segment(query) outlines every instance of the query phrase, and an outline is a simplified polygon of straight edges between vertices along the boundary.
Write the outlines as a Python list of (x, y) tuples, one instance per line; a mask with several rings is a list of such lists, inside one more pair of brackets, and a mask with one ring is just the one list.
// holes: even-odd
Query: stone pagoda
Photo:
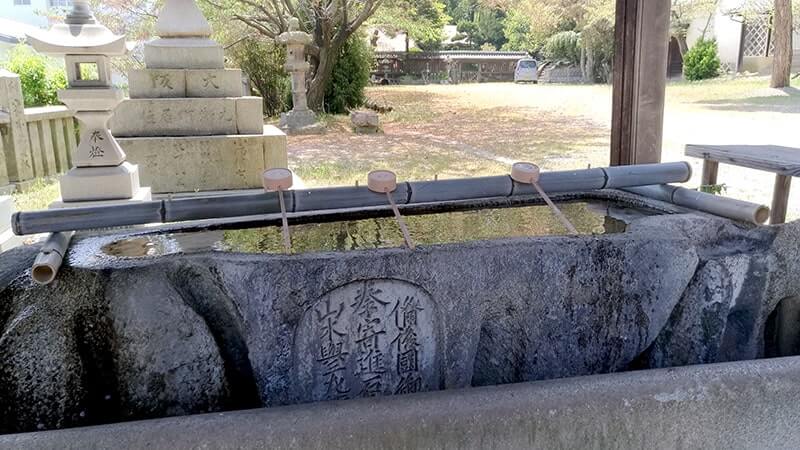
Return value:
[(107, 28), (97, 22), (90, 9), (88, 0), (74, 0), (72, 12), (66, 17), (65, 23), (56, 25), (49, 31), (28, 36), (30, 43), (37, 51), (47, 54), (64, 56), (69, 88), (58, 92), (59, 99), (73, 111), (80, 124), (81, 134), (80, 144), (72, 157), (75, 167), (60, 178), (61, 200), (53, 204), (52, 208), (96, 206), (111, 203), (151, 200), (150, 188), (140, 188), (139, 167), (126, 161), (126, 155), (108, 128), (114, 109), (123, 99), (122, 92), (111, 85), (111, 72), (110, 57), (127, 54), (127, 49), (124, 36), (116, 36)]
[(261, 173), (268, 168), (287, 167), (286, 135), (274, 126), (264, 126), (262, 97), (243, 96), (242, 72), (237, 69), (225, 69), (223, 48), (211, 39), (212, 28), (193, 0), (167, 0), (159, 16), (156, 27), (159, 38), (147, 43), (144, 49), (145, 69), (131, 71), (129, 75), (130, 98), (119, 104), (111, 127), (131, 160), (138, 162), (142, 170), (142, 179), (159, 193), (207, 191), (258, 188), (262, 185)]
[(287, 113), (282, 114), (279, 126), (290, 134), (313, 134), (323, 131), (323, 127), (317, 122), (315, 113), (307, 107), (306, 74), (310, 68), (310, 64), (305, 59), (305, 47), (312, 42), (312, 35), (299, 30), (299, 20), (295, 18), (289, 18), (289, 31), (280, 34), (277, 38), (277, 42), (286, 46), (287, 50), (287, 61), (284, 67), (291, 77), (291, 83), (293, 106), (292, 110)]

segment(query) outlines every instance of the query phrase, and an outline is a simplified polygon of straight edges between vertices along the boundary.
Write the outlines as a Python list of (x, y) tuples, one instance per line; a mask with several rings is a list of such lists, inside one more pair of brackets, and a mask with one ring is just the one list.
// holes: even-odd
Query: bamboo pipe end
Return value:
[(39, 255), (36, 259), (33, 266), (31, 275), (34, 282), (40, 285), (47, 285), (53, 282), (62, 263), (63, 259), (57, 252), (47, 252)]
[(757, 224), (763, 224), (767, 222), (770, 218), (771, 212), (770, 208), (762, 205), (757, 210), (755, 213), (754, 218)]
[(395, 191), (397, 187), (397, 178), (395, 173), (387, 170), (379, 170), (368, 173), (368, 189), (373, 192), (380, 193), (386, 193)]
[(282, 191), (290, 189), (293, 184), (293, 174), (290, 170), (281, 168), (272, 168), (274, 169), (269, 169), (262, 174), (263, 188), (268, 192)]
[(532, 184), (538, 182), (540, 178), (540, 169), (536, 164), (525, 162), (514, 163), (512, 167), (511, 177), (515, 182), (526, 184)]

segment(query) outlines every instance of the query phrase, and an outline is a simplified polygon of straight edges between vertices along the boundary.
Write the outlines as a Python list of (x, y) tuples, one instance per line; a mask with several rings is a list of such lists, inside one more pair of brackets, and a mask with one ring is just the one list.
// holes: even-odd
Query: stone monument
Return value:
[(306, 74), (311, 67), (305, 59), (305, 47), (312, 42), (312, 36), (299, 30), (299, 20), (295, 18), (289, 18), (289, 31), (283, 33), (278, 36), (277, 41), (287, 47), (287, 61), (284, 67), (291, 76), (291, 82), (293, 106), (292, 110), (287, 113), (282, 114), (279, 126), (290, 134), (305, 134), (318, 133), (322, 131), (322, 127), (316, 120), (316, 114), (308, 108), (306, 93)]
[(264, 126), (262, 97), (243, 96), (242, 70), (225, 68), (223, 47), (211, 39), (211, 27), (193, 0), (167, 0), (159, 15), (156, 30), (159, 38), (147, 43), (144, 50), (146, 69), (129, 72), (130, 99), (123, 101), (116, 110), (112, 128), (129, 157), (142, 165), (142, 179), (158, 193), (260, 188), (262, 184), (261, 175), (266, 168), (287, 167), (286, 135), (274, 126)]
[(125, 37), (115, 35), (106, 27), (96, 22), (87, 0), (76, 0), (64, 24), (55, 25), (50, 31), (28, 36), (32, 46), (43, 54), (64, 55), (69, 88), (58, 93), (59, 99), (74, 112), (82, 131), (79, 145), (73, 157), (74, 167), (60, 179), (61, 199), (50, 207), (94, 206), (110, 202), (147, 201), (151, 199), (150, 188), (140, 188), (139, 167), (126, 161), (126, 155), (108, 128), (114, 109), (123, 99), (122, 92), (111, 84), (110, 56), (122, 56), (127, 53)]

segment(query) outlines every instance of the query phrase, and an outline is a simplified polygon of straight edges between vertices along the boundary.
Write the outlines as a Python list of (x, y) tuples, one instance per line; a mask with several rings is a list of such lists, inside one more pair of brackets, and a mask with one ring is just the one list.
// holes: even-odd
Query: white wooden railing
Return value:
[(8, 185), (13, 185), (22, 190), (38, 178), (51, 177), (71, 169), (71, 156), (77, 145), (77, 126), (72, 112), (64, 106), (50, 106), (31, 108), (24, 108), (20, 79), (17, 75), (0, 69), (0, 157), (0, 189)]

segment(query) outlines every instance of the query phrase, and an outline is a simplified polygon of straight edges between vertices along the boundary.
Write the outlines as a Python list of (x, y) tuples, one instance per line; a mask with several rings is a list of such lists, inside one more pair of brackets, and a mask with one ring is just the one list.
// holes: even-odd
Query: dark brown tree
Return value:
[(772, 75), (770, 86), (774, 88), (779, 88), (788, 87), (790, 84), (793, 50), (792, 37), (792, 4), (791, 0), (775, 0), (774, 5), (773, 28), (774, 45)]
[(231, 17), (247, 25), (266, 37), (273, 39), (283, 32), (288, 31), (288, 17), (296, 17), (300, 20), (301, 28), (313, 36), (313, 42), (307, 49), (311, 66), (307, 96), (309, 107), (321, 112), (326, 89), (339, 54), (347, 39), (368, 19), (375, 14), (383, 0), (230, 0), (226, 2), (213, 0), (205, 0), (209, 3), (232, 12)]

